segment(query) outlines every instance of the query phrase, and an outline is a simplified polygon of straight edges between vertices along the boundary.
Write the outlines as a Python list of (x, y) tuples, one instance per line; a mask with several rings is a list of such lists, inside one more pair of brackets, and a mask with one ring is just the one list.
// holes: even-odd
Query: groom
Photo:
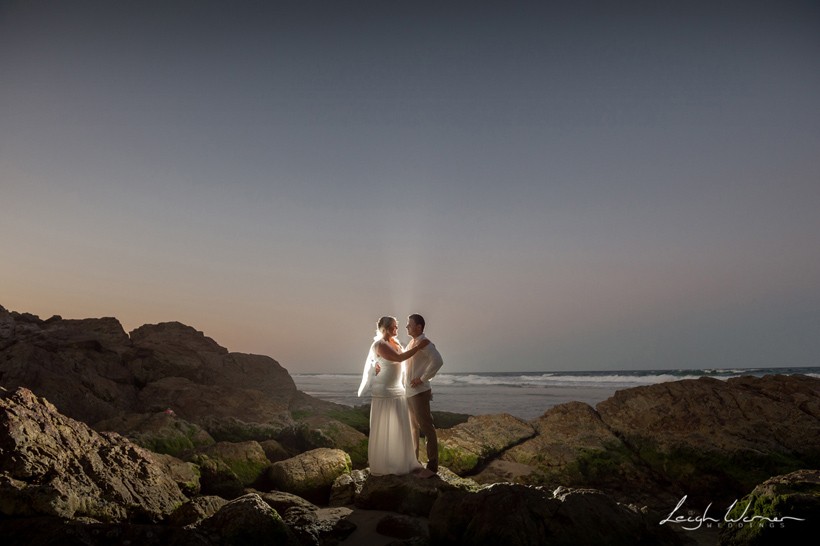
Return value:
[[(419, 442), (419, 431), (426, 437), (427, 468), (434, 472), (438, 472), (438, 454), (437, 437), (430, 409), (430, 403), (432, 399), (432, 393), (429, 381), (434, 377), (443, 364), (442, 358), (432, 342), (428, 346), (420, 350), (412, 357), (406, 361), (406, 367), (405, 386), (415, 452), (418, 458)], [(405, 350), (411, 349), (427, 337), (424, 335), (425, 321), (421, 315), (413, 314), (408, 317), (406, 328), (412, 338)]]

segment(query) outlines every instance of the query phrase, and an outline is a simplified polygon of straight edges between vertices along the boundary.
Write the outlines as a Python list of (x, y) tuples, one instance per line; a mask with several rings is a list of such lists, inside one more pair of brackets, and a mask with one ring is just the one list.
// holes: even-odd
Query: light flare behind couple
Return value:
[[(420, 477), (432, 477), (438, 470), (438, 457), (437, 438), (430, 410), (432, 395), (429, 380), (434, 377), (443, 364), (440, 354), (424, 334), (425, 320), (419, 314), (409, 315), (406, 327), (411, 339), (405, 349), (397, 338), (398, 326), (396, 318), (391, 316), (382, 317), (377, 324), (377, 331), (366, 360), (361, 384), (358, 391), (360, 397), (370, 388), (371, 394), (370, 430), (368, 453), (370, 472), (374, 475), (402, 475), (412, 473)], [(419, 433), (425, 434), (428, 463), (426, 468), (418, 461)]]

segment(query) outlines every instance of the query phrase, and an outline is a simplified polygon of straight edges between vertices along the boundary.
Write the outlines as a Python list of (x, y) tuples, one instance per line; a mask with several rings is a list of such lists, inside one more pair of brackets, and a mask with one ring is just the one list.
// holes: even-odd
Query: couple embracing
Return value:
[[(376, 475), (415, 473), (421, 477), (432, 477), (438, 470), (437, 438), (431, 415), (430, 404), (432, 393), (429, 381), (440, 369), (443, 362), (440, 354), (424, 334), (425, 321), (419, 314), (409, 315), (406, 327), (411, 339), (405, 349), (397, 338), (398, 327), (396, 319), (389, 316), (383, 317), (378, 321), (376, 336), (368, 354), (358, 395), (362, 395), (370, 387), (372, 400), (371, 406), (368, 456), (371, 474)], [(419, 432), (425, 434), (428, 462), (426, 470), (418, 460)]]

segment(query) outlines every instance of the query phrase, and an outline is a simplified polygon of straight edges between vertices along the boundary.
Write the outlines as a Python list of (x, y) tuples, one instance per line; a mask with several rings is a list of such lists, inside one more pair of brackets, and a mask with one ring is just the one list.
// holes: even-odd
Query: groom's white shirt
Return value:
[[(412, 357), (406, 361), (405, 380), (406, 397), (410, 397), (426, 391), (431, 390), (430, 381), (436, 374), (443, 365), (443, 359), (433, 343), (431, 343), (419, 351)], [(419, 342), (426, 338), (425, 334), (421, 333), (417, 338), (412, 338), (405, 350), (411, 349)], [(415, 378), (420, 378), (422, 382), (418, 387), (411, 387), (410, 383)]]

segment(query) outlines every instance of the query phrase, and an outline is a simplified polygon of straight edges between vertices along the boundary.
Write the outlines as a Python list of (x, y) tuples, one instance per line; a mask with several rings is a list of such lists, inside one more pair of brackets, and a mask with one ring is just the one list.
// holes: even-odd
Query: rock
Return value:
[(427, 516), (440, 494), (444, 491), (457, 490), (457, 486), (450, 484), (439, 476), (434, 476), (430, 478), (421, 478), (410, 474), (401, 476), (394, 475), (376, 476), (370, 475), (355, 498), (355, 505), (360, 508), (375, 510), (384, 510), (407, 515), (422, 516)]
[(473, 471), (481, 464), (509, 448), (535, 435), (535, 431), (531, 425), (508, 414), (486, 415), (470, 417), (468, 421), (448, 429), (441, 430), (438, 435), (439, 445), (439, 464), (447, 467), (454, 472), (461, 475)]
[(331, 489), (331, 494), (329, 502), (329, 506), (342, 506), (354, 504), (356, 497), (361, 491), (364, 484), (370, 475), (368, 468), (364, 470), (353, 470), (349, 473), (343, 474), (336, 478)]
[(425, 539), (429, 537), (429, 533), (427, 524), (423, 519), (404, 515), (390, 514), (380, 519), (375, 530), (380, 534), (389, 537), (401, 539), (420, 538)]
[(201, 521), (195, 528), (210, 538), (216, 544), (234, 545), (259, 544), (264, 543), (299, 546), (299, 541), (283, 521), (279, 514), (269, 506), (256, 494), (247, 494), (227, 503), (213, 515)]
[(271, 462), (275, 462), (289, 458), (294, 454), (290, 452), (276, 440), (268, 440), (260, 441), (259, 443), (263, 450), (267, 459)]
[(152, 457), (165, 473), (175, 481), (184, 495), (191, 497), (200, 493), (200, 473), (198, 468), (195, 464), (183, 461), (172, 456), (163, 454), (153, 453)]
[(104, 521), (160, 521), (187, 500), (173, 478), (162, 471), (162, 465), (147, 451), (114, 433), (97, 433), (84, 424), (59, 414), (53, 405), (23, 387), (12, 394), (5, 392), (0, 399), (0, 513), (9, 516), (25, 516), (46, 515), (67, 518), (88, 517)]
[(43, 321), (33, 315), (8, 312), (2, 308), (0, 315), (4, 337), (0, 343), (0, 375), (4, 387), (13, 390), (19, 387), (25, 387), (48, 399), (65, 415), (88, 423), (92, 423), (118, 415), (122, 406), (133, 406), (137, 390), (130, 380), (130, 375), (123, 363), (130, 349), (130, 342), (121, 325), (114, 318)]
[[(233, 387), (229, 383), (202, 384), (183, 377), (165, 377), (149, 384), (139, 391), (137, 403), (140, 412), (160, 412), (169, 408), (183, 419), (201, 425), (216, 441), (229, 441), (264, 440), (274, 438), (286, 427), (292, 424), (286, 399), (278, 398), (265, 391)], [(254, 420), (248, 420), (248, 416), (252, 416)]]
[(490, 484), (504, 481), (545, 486), (551, 489), (559, 486), (592, 487), (604, 490), (620, 499), (641, 502), (657, 501), (663, 505), (678, 500), (683, 493), (677, 490), (666, 492), (667, 486), (658, 481), (658, 476), (647, 471), (646, 466), (617, 435), (613, 433), (591, 406), (580, 402), (571, 402), (553, 407), (531, 423), (537, 431), (537, 435), (511, 448), (473, 477), (479, 483)]
[(756, 546), (806, 543), (807, 537), (813, 535), (814, 526), (820, 518), (820, 470), (804, 470), (771, 478), (759, 485), (748, 495), (741, 499), (725, 517), (731, 521), (737, 522), (732, 525), (724, 524), (720, 533), (720, 545), (725, 546)]
[(30, 546), (34, 545), (73, 546), (133, 545), (146, 546), (217, 546), (195, 529), (158, 524), (104, 523), (67, 520), (51, 517), (0, 519), (0, 532), (4, 546)]
[(368, 439), (366, 435), (350, 426), (334, 419), (323, 415), (314, 415), (303, 419), (292, 426), (282, 431), (278, 438), (284, 446), (294, 452), (302, 452), (322, 447), (341, 449), (349, 454), (354, 467), (362, 468), (367, 465)]
[[(292, 424), (291, 411), (330, 411), (341, 406), (313, 398), (297, 390), (288, 372), (274, 360), (265, 356), (231, 353), (201, 332), (179, 323), (165, 323), (140, 327), (128, 335), (114, 318), (67, 320), (56, 316), (44, 321), (33, 315), (0, 309), (0, 377), (6, 388), (25, 387), (50, 400), (64, 415), (91, 424), (100, 424), (100, 430), (114, 429), (123, 434), (134, 432), (136, 439), (151, 449), (180, 456), (187, 450), (214, 441), (270, 440)], [(164, 412), (177, 416), (178, 421), (132, 417), (136, 414), (156, 415)], [(127, 429), (133, 423), (135, 430)]]
[(271, 464), (269, 475), (271, 482), (277, 489), (296, 494), (317, 504), (327, 505), (332, 486), (337, 477), (345, 473), (349, 473), (351, 469), (350, 457), (343, 451), (337, 449), (319, 448), (276, 463)]
[(224, 506), (228, 501), (218, 496), (199, 496), (192, 499), (173, 512), (168, 519), (169, 525), (183, 526), (195, 524), (211, 516)]
[(650, 470), (666, 479), (693, 498), (707, 498), (719, 504), (730, 502), (770, 476), (787, 473), (802, 468), (820, 467), (820, 379), (806, 376), (771, 375), (762, 377), (741, 377), (722, 381), (710, 378), (671, 382), (619, 391), (611, 398), (597, 405), (597, 410), (603, 422), (630, 447)]
[(214, 459), (203, 454), (199, 454), (193, 458), (194, 463), (198, 466), (200, 473), (200, 481), (201, 493), (207, 495), (216, 495), (228, 499), (234, 499), (243, 495), (246, 487), (226, 463), (219, 459)]
[(355, 525), (345, 519), (353, 510), (343, 507), (310, 510), (303, 507), (291, 507), (284, 513), (283, 520), (300, 540), (302, 544), (318, 545), (327, 544), (335, 544), (347, 538), (356, 529)]
[(510, 484), (497, 484), (476, 492), (452, 491), (442, 493), (434, 505), (429, 518), (430, 544), (477, 545), (492, 545), (503, 544), (507, 546), (539, 544), (562, 545), (593, 544), (623, 545), (646, 544), (680, 544), (679, 538), (671, 530), (662, 528), (655, 521), (649, 522), (636, 510), (618, 504), (601, 492), (590, 490), (563, 490), (556, 496), (542, 488)]
[(225, 464), (245, 487), (252, 485), (257, 482), (271, 464), (266, 457), (263, 448), (256, 441), (247, 441), (238, 443), (220, 442), (203, 449), (202, 453), (211, 459), (218, 459)]
[(94, 424), (94, 428), (99, 431), (111, 431), (120, 433), (141, 446), (154, 452), (172, 455), (181, 458), (189, 457), (195, 450), (214, 444), (215, 440), (204, 429), (177, 416), (173, 410), (167, 409), (161, 412), (138, 414), (127, 414)]
[(280, 514), (284, 514), (289, 508), (298, 507), (311, 512), (317, 511), (320, 508), (307, 500), (303, 498), (293, 494), (281, 491), (259, 492), (246, 490), (246, 493), (256, 493), (270, 506)]

